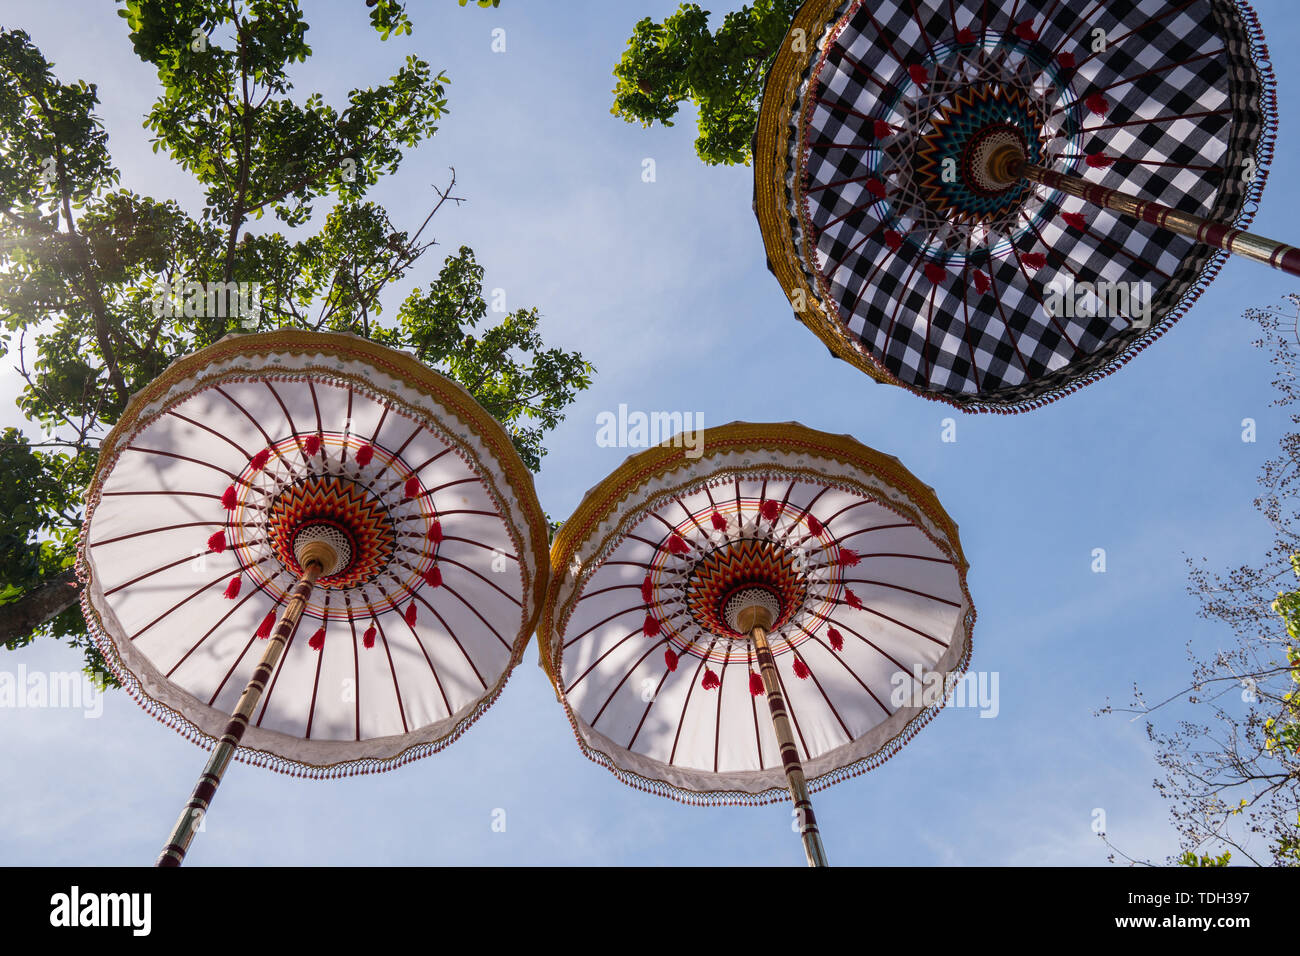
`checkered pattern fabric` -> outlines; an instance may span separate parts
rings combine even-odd
[[[1265,167],[1273,117],[1260,66],[1254,14],[1234,0],[1106,0],[1031,0],[1013,5],[941,0],[855,0],[829,23],[791,118],[791,177],[786,187],[802,267],[828,314],[844,325],[866,356],[904,385],[962,406],[1023,407],[1052,399],[1122,362],[1180,316],[1205,284],[1222,253],[1041,186],[1023,208],[1019,227],[1007,233],[918,225],[875,125],[882,119],[902,137],[922,133],[901,127],[924,88],[915,71],[922,66],[931,79],[980,63],[1034,96],[1050,115],[1044,135],[1046,166],[1191,213],[1244,226],[1262,184],[1248,175]],[[1106,168],[1092,168],[1084,160],[1095,153],[1115,158]],[[1104,116],[1084,106],[1096,93],[1105,98]],[[1086,229],[1070,224],[1061,214],[1082,215]],[[883,200],[869,191],[883,183]]]

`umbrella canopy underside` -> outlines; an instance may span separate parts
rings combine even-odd
[[[350,553],[348,572],[320,578],[244,736],[238,758],[300,775],[327,776],[382,770],[438,750],[459,736],[495,699],[533,632],[546,577],[545,523],[528,475],[501,427],[459,386],[403,355],[353,336],[283,332],[231,338],[176,363],[135,399],[103,446],[100,467],[89,493],[81,550],[83,605],[94,640],[125,687],[149,711],[205,746],[219,738],[266,644],[263,640],[302,571],[295,561],[294,534],[324,534]]]
[[[1013,4],[903,0],[810,0],[802,7],[768,78],[755,145],[755,204],[771,267],[804,320],[834,352],[876,378],[970,410],[1019,411],[1053,400],[1115,369],[1169,328],[1216,273],[1225,253],[1035,184],[990,197],[974,187],[967,168],[984,132],[1019,138],[1031,162],[1241,228],[1252,219],[1272,153],[1276,124],[1274,83],[1258,22],[1247,4],[1233,0],[1125,0],[1029,0]]]
[[[552,583],[541,623],[544,661],[585,753],[633,786],[692,803],[762,803],[785,799],[785,777],[751,642],[722,620],[729,597],[760,577],[774,597],[771,645],[804,768],[814,790],[886,760],[932,717],[944,700],[912,694],[918,674],[956,680],[968,664],[973,616],[956,529],[930,491],[895,460],[865,448],[846,436],[830,436],[793,424],[774,426],[736,424],[708,430],[698,460],[663,445],[634,457],[590,493],[557,535],[552,551]]]

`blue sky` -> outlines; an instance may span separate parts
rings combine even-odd
[[[630,409],[701,412],[705,423],[796,420],[894,454],[935,491],[960,526],[977,614],[972,670],[999,673],[1000,712],[989,720],[973,708],[949,708],[884,766],[814,797],[831,864],[1102,864],[1108,851],[1092,830],[1095,809],[1104,810],[1110,838],[1129,855],[1163,858],[1176,850],[1142,723],[1092,715],[1109,698],[1126,703],[1134,680],[1155,700],[1182,688],[1189,674],[1185,645],[1212,652],[1232,635],[1197,618],[1187,586],[1186,554],[1222,567],[1256,558],[1270,542],[1268,526],[1252,507],[1258,470],[1287,426],[1271,402],[1270,365],[1243,310],[1277,303],[1297,283],[1256,263],[1231,261],[1186,318],[1120,372],[1049,407],[1020,416],[970,416],[872,381],[830,355],[796,319],[770,273],[751,208],[752,170],[704,167],[693,154],[694,122],[646,131],[610,116],[612,69],[637,18],[670,14],[676,0],[626,2],[503,0],[501,10],[460,9],[450,0],[413,3],[415,34],[383,43],[368,29],[361,0],[304,2],[315,56],[297,73],[298,88],[340,104],[349,88],[383,81],[412,52],[449,73],[450,112],[438,133],[372,193],[403,224],[417,226],[454,165],[464,206],[444,209],[433,224],[443,255],[470,244],[511,307],[540,306],[547,342],[583,351],[599,370],[595,382],[552,435],[537,486],[545,510],[559,518],[630,452],[596,445],[596,416],[625,402]],[[496,704],[459,742],[437,755],[377,777],[315,783],[235,764],[187,860],[192,864],[803,864],[788,808],[690,808],[627,788],[583,756],[531,650]],[[116,693],[95,720],[74,709],[0,709],[0,861],[16,864],[136,864],[152,862],[204,762],[204,753]],[[0,23],[28,30],[64,80],[96,81],[122,185],[198,208],[192,182],[150,149],[140,123],[157,89],[109,3],[5,4]],[[1285,56],[1275,63],[1284,123],[1256,231],[1295,242],[1297,136],[1285,125],[1300,66]],[[76,670],[79,655],[51,641],[0,657],[0,670]],[[1300,47],[1294,4],[1273,0],[1255,4],[1274,53]],[[0,426],[19,423],[16,373],[0,369]],[[1093,548],[1106,549],[1107,573],[1092,573]],[[1241,421],[1257,421],[1258,441],[1243,443]],[[940,441],[947,417],[956,418],[957,442]],[[656,160],[656,182],[641,181],[643,159]],[[426,282],[442,262],[435,249],[424,262]],[[495,28],[505,29],[506,52],[491,52]],[[505,833],[491,828],[497,810],[506,810]]]

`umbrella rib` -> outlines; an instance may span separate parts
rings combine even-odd
[[[563,648],[567,650],[571,646],[579,640],[605,624],[622,616],[630,612],[639,612],[645,609],[646,605],[643,602],[610,615],[564,643]]]
[[[1071,361],[1083,352],[1047,308],[1041,296],[1035,288],[1029,272],[1026,267],[1018,247],[1013,242],[1012,250],[1020,270],[1026,281],[1026,287],[1034,299],[1044,311],[1052,325],[1058,330],[1073,350],[1075,355],[1071,357]],[[1068,262],[1067,256],[1062,255],[1062,260]]]
[[[285,416],[291,435],[300,454],[305,456],[302,442],[299,437],[299,432],[284,402],[272,383],[268,380],[263,380],[263,382],[271,393]]]
[[[576,600],[575,605],[591,597],[617,590],[630,589],[640,589],[641,585],[636,583],[623,584],[613,585],[593,591],[586,591]]]
[[[632,631],[613,644],[606,650],[584,671],[575,678],[572,683],[566,686],[564,690],[566,696],[597,668],[603,660],[640,632]],[[591,722],[593,728],[619,689],[631,674],[636,665],[632,669],[627,671],[611,691]],[[648,653],[640,659],[645,659]]]
[[[254,726],[260,727],[265,717],[273,691],[278,683],[278,678],[286,666],[290,651],[302,624],[303,616],[300,615],[293,625],[269,684],[260,702],[260,710]]]
[[[360,699],[361,687],[359,661],[359,650],[355,619],[352,612],[351,597],[346,591],[343,596],[345,608],[345,615],[350,628],[352,639],[354,674],[353,679],[355,723],[355,741],[359,742],[361,738],[361,708]]]
[[[199,497],[217,500],[221,500],[221,495],[205,492],[181,491],[161,488],[157,489],[128,491],[105,491],[100,494],[105,497],[114,496],[142,496],[161,495],[177,497]]]
[[[1150,262],[1143,257],[1137,255],[1121,244],[1115,242],[1105,235],[1096,232],[1092,233],[1098,241],[1111,251],[1121,253],[1140,266],[1165,278],[1169,278],[1170,274],[1158,268],[1155,264]],[[1045,242],[1031,221],[1030,225],[1034,230],[1040,241]],[[1098,211],[1109,212],[1118,218],[1119,214],[1104,208]],[[1027,217],[1022,209],[1020,214]]]
[[[512,645],[503,638],[497,631],[479,612],[473,605],[469,602],[452,586],[444,582],[442,588],[455,597],[471,611],[498,640],[508,651],[513,650]]]
[[[920,636],[942,647],[947,648],[949,644],[914,627],[866,605],[861,608],[856,609],[879,617]],[[846,601],[841,600],[836,603],[843,605],[848,603]]]
[[[422,425],[417,423],[413,431],[403,442],[400,447],[393,452],[392,457],[393,460],[400,458],[404,451],[414,439],[418,435],[424,430]],[[390,461],[385,461],[381,467],[375,474],[371,480],[376,483],[388,469],[392,463],[391,459]],[[391,486],[388,490],[391,490],[401,483],[400,479],[398,482]]]
[[[437,453],[421,464],[411,470],[413,475],[417,475],[427,467],[453,450],[451,446],[447,446],[443,451]],[[390,484],[386,492],[390,492],[403,483],[404,479],[398,479]],[[427,493],[431,494],[433,491],[442,490],[441,488],[436,488]],[[462,481],[467,480],[478,480],[472,477],[469,479],[462,479]]]
[[[900,522],[902,523],[871,526],[856,530],[837,538],[837,545],[850,538],[865,533],[874,531],[911,528],[913,529],[918,526],[910,522]]]
[[[1172,7],[1158,16],[1151,18],[1134,28],[1128,33],[1112,39],[1107,39],[1107,50],[1142,31],[1163,19],[1186,9],[1194,4],[1198,0],[1188,0],[1180,5]],[[1099,52],[1091,52],[1077,64],[1078,67],[1101,54]]]
[[[1096,133],[1102,130],[1114,129],[1137,125],[1148,125],[1185,119],[1202,118],[1219,115],[1231,115],[1232,109],[1218,109],[1182,114],[1171,114],[1150,118],[1138,118],[1122,122],[1101,124],[1094,127],[1081,127],[1080,133]]]
[[[175,561],[147,572],[133,579],[106,590],[103,594],[107,597],[127,587],[132,586],[154,575],[171,569],[186,562],[195,560],[193,555],[187,555]],[[255,561],[251,567],[255,567],[270,559],[269,555]],[[237,570],[240,575],[248,569],[241,566]]]
[[[318,397],[314,386],[314,382],[312,378],[308,378],[307,383],[312,402],[314,416],[316,421],[316,434],[321,434],[323,431],[323,425]]]
[[[396,669],[392,656],[391,649],[380,619],[381,615],[373,614],[373,620],[382,642],[389,665],[398,705],[399,715],[402,721],[403,733],[409,733],[409,726],[405,712],[405,706],[402,700]]]
[[[305,739],[310,740],[314,717],[315,708],[318,696],[319,687],[325,649],[323,645],[317,654],[315,674],[313,680],[312,694],[309,706],[309,714],[304,735]],[[322,616],[322,627],[328,627],[330,613],[330,602],[332,595],[328,588],[325,592]],[[315,396],[313,388],[313,402]],[[318,431],[319,429],[319,416],[318,418]]]
[[[881,709],[887,717],[893,714],[876,695],[865,681],[852,667],[848,662],[832,650],[831,653],[834,658],[862,688]],[[812,639],[821,643],[819,637],[803,625],[799,623],[799,628]],[[829,625],[833,623],[828,616],[823,616],[817,615]],[[883,652],[868,641],[868,645],[873,649],[883,654]],[[891,661],[901,668],[903,666],[889,657]]]
[[[961,607],[960,602],[955,602],[927,592],[917,590],[903,586],[870,579],[853,579],[845,578],[843,582],[849,584],[854,583],[865,584],[889,588],[903,591],[927,598],[957,608]]]
[[[814,670],[804,655],[795,650],[798,657],[804,664],[813,683],[817,688],[828,708],[839,724],[846,738],[850,742],[854,739],[853,734],[818,679]],[[824,647],[818,639],[814,638],[815,642],[820,646]],[[828,653],[834,654],[828,648]]]
[[[641,717],[626,747],[631,750],[644,725],[650,711],[662,690],[670,673],[666,668],[662,674],[657,688],[644,709]],[[666,637],[655,643],[646,653],[646,657],[657,648],[667,643]]]
[[[398,612],[403,621],[407,626],[413,638],[420,649],[430,669],[436,685],[443,700],[446,714],[449,718],[452,715],[453,711],[438,673],[437,668],[428,653],[414,626],[410,624],[400,612]],[[394,611],[398,607],[389,596],[386,590],[381,583],[377,583],[376,585],[382,596],[393,605]],[[412,598],[416,597],[413,593]]]
[[[205,585],[201,586],[189,595],[182,599],[134,634],[129,637],[129,641],[134,641],[160,621],[208,589],[226,580],[229,572],[224,572],[221,576]]]
[[[730,662],[731,645],[729,643],[725,650],[724,660],[720,670],[719,684],[717,691],[715,718],[713,772],[718,773],[719,762],[722,708],[722,698]]]
[[[455,632],[445,620],[433,604],[420,593],[413,593],[413,598],[418,599],[438,620],[461,651],[483,689],[487,690],[487,684],[468,651],[464,646]]]
[[[232,446],[246,459],[252,457],[244,448],[228,436],[216,429],[179,413],[174,410],[170,409],[165,413],[211,434]]]
[[[977,394],[981,391],[980,369],[973,345],[970,339],[970,308],[968,299],[971,286],[969,278],[971,266],[971,233],[967,231],[964,238],[965,244],[965,253],[963,257],[963,265],[962,284],[966,294],[961,297],[963,309],[962,337],[969,353],[972,374],[975,384],[975,389]]]
[[[1060,43],[1053,51],[1054,55],[1058,58],[1067,43],[1075,39],[1074,34],[1090,20],[1094,13],[1101,9],[1106,0],[1095,0],[1093,8],[1086,14],[1082,14],[1078,16],[1073,27],[1063,36]]]
[[[807,505],[801,509],[801,513],[795,524],[796,529],[806,522],[807,517],[810,515],[813,507],[820,499],[824,495],[830,490],[829,486],[822,485]],[[794,542],[794,546],[799,546],[810,537],[814,537],[810,532],[802,534],[798,541]],[[788,542],[791,535],[789,532],[783,542]]]
[[[151,528],[123,535],[113,538],[103,539],[91,543],[91,548],[114,543],[150,534],[182,529],[190,527],[209,527],[215,525],[224,525],[228,523],[224,520],[211,521],[209,520],[184,523],[173,525]],[[247,527],[256,527],[256,522],[233,522],[234,526]],[[197,555],[190,555],[191,559]]]
[[[164,675],[168,680],[181,667],[194,651],[198,649],[218,628],[246,603],[264,591],[274,578],[268,578],[241,599],[186,651]]]
[[[227,470],[209,462],[172,452],[155,449],[144,448],[136,445],[128,445],[124,450],[147,454],[153,454],[168,457],[198,465],[217,471],[234,481],[239,481],[239,476]]]
[[[282,461],[292,474],[296,475],[297,471],[294,467],[285,457],[258,420],[253,416],[237,401],[226,392],[220,385],[215,385],[214,390],[224,398],[247,418],[264,438],[267,447]]]
[[[782,695],[785,700],[787,712],[797,734],[799,738],[799,743],[803,748],[805,758],[810,759],[812,755],[808,748],[798,719],[796,707],[787,689],[779,667],[774,667]],[[790,642],[782,636],[788,647]],[[773,654],[773,665],[777,655]]]
[[[996,277],[996,270],[990,268],[989,272],[990,282],[990,287],[999,316],[1009,341],[1026,377],[1032,381],[1033,377],[1029,371],[1027,364],[1019,348],[1018,340],[1007,319],[1004,311]]]
[[[1180,66],[1186,66],[1196,61],[1214,57],[1226,52],[1226,48],[1220,47],[1219,49],[1196,55],[1180,61],[1172,62],[1120,80],[1104,87],[1095,88],[1094,92],[1106,92],[1120,86],[1129,85],[1138,80],[1154,74],[1167,71]],[[1065,106],[1059,106],[1047,115],[1054,116],[1072,107],[1073,103]]]
[[[680,741],[680,737],[684,724],[687,712],[694,690],[698,683],[697,679],[701,669],[705,667],[708,655],[712,650],[715,642],[711,642],[708,648],[700,658],[695,671],[687,690],[687,694],[678,721],[673,743],[667,763],[671,767],[675,761],[675,753]]]
[[[505,598],[518,606],[522,607],[522,601],[502,588],[478,571],[459,561],[449,557],[442,557],[436,562],[440,565],[445,563],[459,567],[478,578],[501,594]],[[404,559],[401,563],[413,571],[417,569]]]

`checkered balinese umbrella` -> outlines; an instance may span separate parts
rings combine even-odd
[[[705,430],[699,457],[666,443],[633,456],[587,495],[553,540],[551,581],[539,630],[543,662],[586,755],[632,786],[695,804],[763,804],[793,798],[810,866],[827,862],[808,793],[878,765],[905,744],[944,705],[943,695],[916,694],[918,675],[932,687],[957,679],[968,665],[975,613],[965,584],[967,567],[954,525],[931,491],[897,461],[849,439],[797,426],[736,423]]]
[[[548,574],[546,524],[528,473],[502,427],[459,386],[405,355],[353,336],[285,331],[231,337],[176,362],[134,399],[103,444],[88,498],[80,555],[84,614],[96,643],[128,692],[151,714],[214,751],[158,863],[179,865],[232,757],[300,776],[331,777],[387,770],[450,745],[496,699],[535,627]]]
[[[1159,336],[1191,305],[1230,251],[1300,274],[1300,250],[1239,231],[1254,214],[1273,149],[1276,119],[1274,84],[1258,20],[1241,0],[1016,0],[806,0],[797,15],[767,80],[755,143],[755,206],[770,263],[800,317],[839,356],[876,378],[970,410],[1017,411],[1049,402],[1114,370]]]

